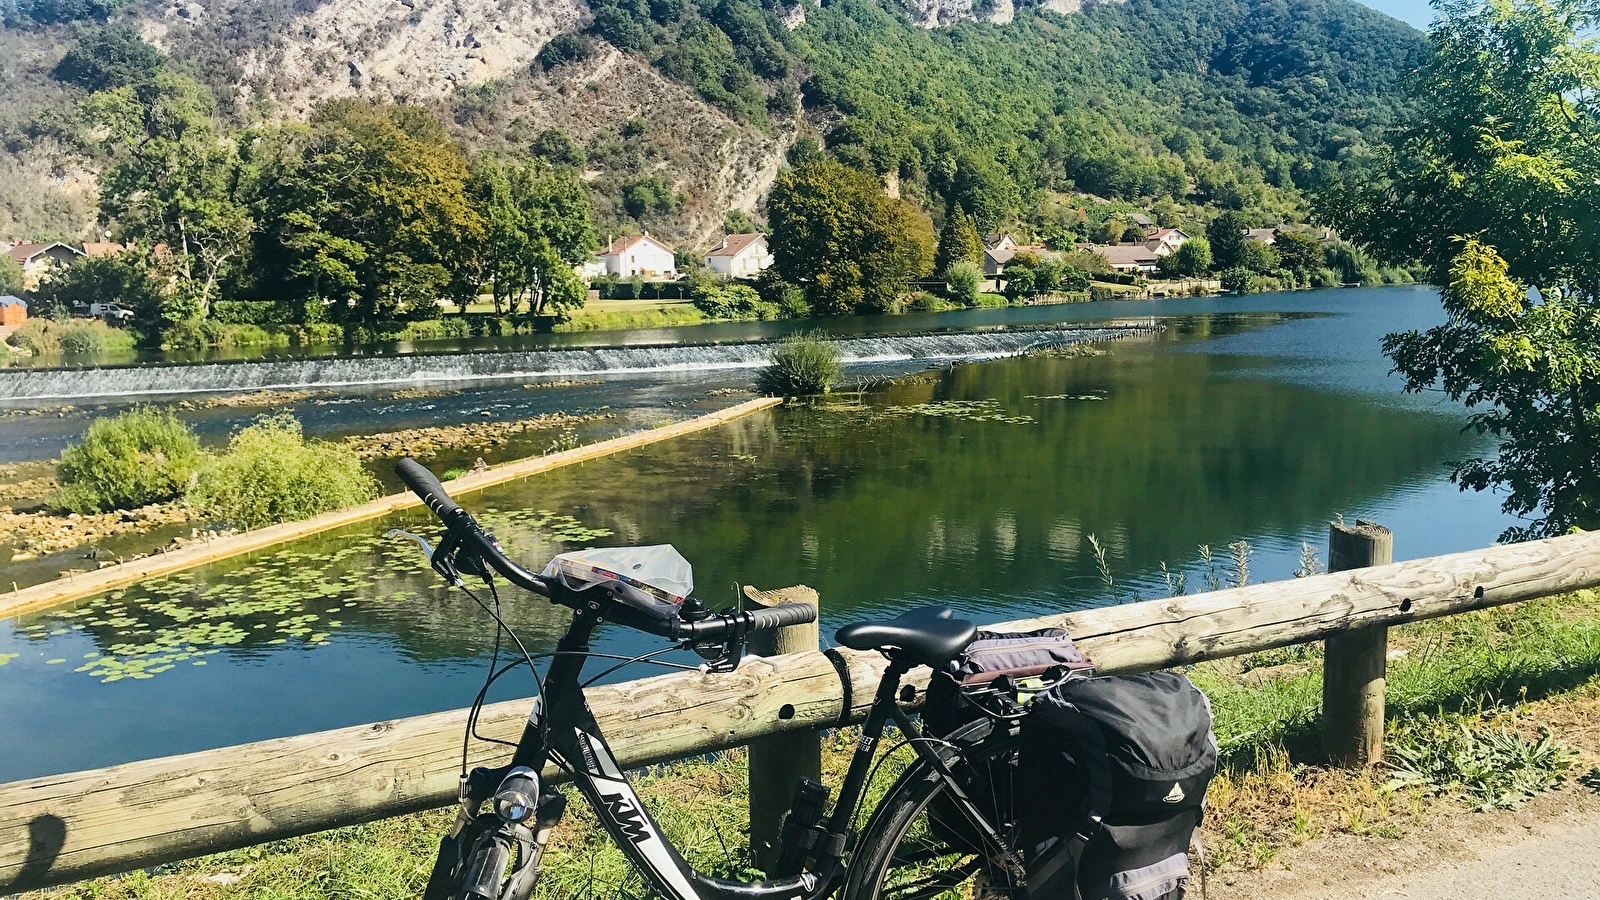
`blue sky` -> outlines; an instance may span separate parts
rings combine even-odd
[[[1427,0],[1359,0],[1366,5],[1413,25],[1425,31],[1435,12],[1429,7]]]

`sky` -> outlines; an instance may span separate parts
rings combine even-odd
[[[1364,4],[1410,24],[1425,31],[1434,14],[1426,0],[1359,0]]]

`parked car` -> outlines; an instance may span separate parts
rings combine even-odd
[[[90,316],[97,318],[102,318],[109,322],[121,324],[131,320],[134,316],[134,311],[115,303],[91,303],[88,307]]]

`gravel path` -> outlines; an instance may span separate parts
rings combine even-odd
[[[1331,835],[1285,852],[1263,870],[1215,875],[1209,883],[1209,900],[1536,900],[1600,900],[1600,791],[1568,782],[1566,787],[1538,798],[1519,810],[1479,813],[1443,804],[1401,838],[1360,837],[1348,834]]]
[[[1410,900],[1469,900],[1473,898],[1492,898],[1496,900],[1594,900],[1600,896],[1600,823],[1556,830],[1497,850],[1473,860],[1396,875],[1388,875],[1363,885],[1349,885],[1317,895],[1327,900],[1373,900],[1390,896]]]

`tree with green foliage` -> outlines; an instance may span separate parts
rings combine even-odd
[[[961,262],[977,265],[982,263],[984,246],[974,221],[958,203],[946,218],[939,232],[934,268],[936,272],[947,273],[951,265]]]
[[[171,412],[147,407],[138,407],[112,417],[94,420],[81,442],[67,446],[61,455],[56,474],[61,487],[53,502],[59,507],[81,512],[129,509],[176,498],[184,492],[202,459],[197,439]]]
[[[93,29],[83,34],[51,72],[56,80],[76,85],[92,92],[116,89],[145,84],[165,67],[165,59],[157,49],[141,39],[137,32],[125,25]]]
[[[1313,271],[1325,265],[1325,253],[1320,240],[1311,232],[1300,230],[1284,230],[1278,234],[1273,246],[1279,257],[1281,268],[1291,271],[1299,278],[1305,278]]]
[[[1208,224],[1205,236],[1209,244],[1214,267],[1220,270],[1241,266],[1242,249],[1247,241],[1246,234],[1248,226],[1246,220],[1239,214],[1230,210],[1223,212]]]
[[[1428,61],[1412,83],[1421,111],[1380,153],[1369,177],[1320,197],[1325,213],[1342,232],[1394,265],[1420,259],[1434,282],[1442,285],[1447,321],[1427,330],[1392,334],[1384,346],[1412,392],[1438,387],[1473,410],[1471,426],[1499,441],[1497,456],[1461,461],[1453,474],[1462,487],[1503,491],[1503,509],[1530,521],[1507,530],[1502,538],[1518,541],[1600,526],[1600,243],[1592,239],[1600,213],[1600,115],[1591,99],[1600,93],[1600,58],[1591,37],[1600,26],[1600,10],[1579,0],[1451,0],[1440,6]]]
[[[20,265],[8,255],[0,254],[0,294],[19,295],[23,292],[24,274]]]
[[[629,216],[641,222],[661,217],[674,212],[683,204],[684,199],[674,188],[673,184],[659,173],[634,178],[623,185],[621,194],[622,206]]]
[[[234,145],[214,127],[214,102],[208,91],[189,77],[162,71],[145,83],[95,93],[82,104],[83,113],[98,127],[112,165],[101,179],[101,214],[118,224],[124,237],[146,248],[163,248],[154,261],[176,282],[165,294],[159,312],[161,330],[206,315],[228,270],[246,252],[254,223],[247,207],[239,199],[243,167]]]
[[[816,138],[811,136],[803,136],[796,139],[786,152],[786,160],[789,165],[797,167],[809,163],[822,161],[825,157],[820,144]]]
[[[365,470],[355,451],[346,445],[305,439],[299,422],[289,412],[262,418],[232,437],[226,450],[207,461],[197,474],[187,496],[189,503],[214,520],[245,530],[300,519],[366,502],[377,496],[377,481]]]
[[[1209,270],[1212,265],[1212,254],[1209,241],[1204,236],[1196,236],[1187,240],[1169,255],[1161,259],[1163,271],[1183,277],[1195,277]]]
[[[1257,274],[1266,274],[1276,271],[1280,266],[1280,257],[1273,246],[1259,240],[1246,240],[1239,246],[1236,258],[1236,265]]]
[[[534,60],[544,69],[548,70],[573,62],[580,62],[588,58],[593,52],[589,39],[582,35],[571,33],[562,33],[555,36],[541,48]]]
[[[949,299],[967,306],[977,305],[981,290],[983,276],[980,268],[972,262],[963,259],[959,259],[942,269]]]
[[[828,315],[891,310],[904,292],[909,279],[928,274],[934,263],[935,240],[930,218],[904,201],[888,197],[876,178],[838,163],[825,161],[803,165],[780,173],[768,201],[775,265],[781,276],[805,289],[813,313]]]
[[[569,167],[577,169],[582,167],[585,159],[583,152],[565,131],[559,128],[551,127],[541,131],[532,142],[529,149],[531,154],[546,161],[552,165]]]
[[[488,154],[474,163],[467,187],[470,204],[483,216],[485,227],[483,237],[457,242],[452,259],[452,292],[462,306],[476,298],[486,282],[490,286],[497,314],[515,314],[525,298],[531,315],[555,314],[583,305],[587,290],[573,267],[589,257],[598,241],[592,210],[581,182],[571,170],[552,168],[541,163],[508,164]]]
[[[163,277],[161,264],[149,249],[139,245],[114,256],[82,257],[41,285],[35,296],[35,309],[40,316],[66,316],[76,306],[94,303],[115,302],[135,312],[131,324],[149,346],[159,344],[163,326],[162,314],[170,292],[169,278]]]
[[[307,319],[314,320],[325,310],[331,320],[355,326],[402,318],[432,318],[438,314],[437,300],[446,293],[461,244],[482,239],[485,224],[467,196],[468,165],[462,153],[433,114],[423,108],[344,98],[319,105],[307,126],[284,126],[260,133],[246,149],[255,177],[250,193],[260,227],[255,245],[260,277],[295,296]]]

